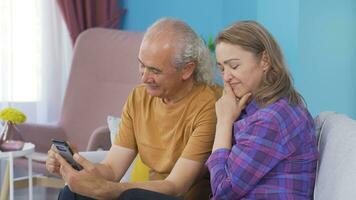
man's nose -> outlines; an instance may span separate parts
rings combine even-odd
[[[143,70],[142,68],[141,75],[141,81],[144,83],[148,82],[150,78],[150,74],[148,70],[145,68]]]

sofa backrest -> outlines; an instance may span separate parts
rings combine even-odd
[[[314,199],[319,200],[352,200],[356,199],[356,188],[354,184],[356,183],[356,121],[344,115],[330,112],[322,112],[317,116],[315,120],[318,133],[318,146],[320,154],[320,158],[318,166],[317,177],[314,192]]]
[[[67,139],[77,146],[79,150],[85,150],[90,136],[94,130],[98,127],[106,125],[106,120],[108,115],[120,116],[123,106],[126,101],[127,97],[134,86],[140,83],[139,69],[137,58],[143,33],[130,32],[111,29],[97,28],[93,28],[82,33],[78,38],[74,47],[73,58],[70,75],[61,113],[59,124],[65,131]]]

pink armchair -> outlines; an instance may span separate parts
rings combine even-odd
[[[56,125],[25,124],[18,126],[24,140],[36,144],[36,152],[45,155],[50,147],[52,138],[56,138],[66,140],[77,146],[79,151],[91,151],[100,148],[106,150],[110,148],[110,136],[109,131],[106,125],[106,119],[108,115],[120,116],[124,104],[129,93],[133,87],[139,83],[139,76],[137,58],[140,44],[143,34],[109,29],[97,28],[93,28],[82,33],[77,40],[74,50],[72,65],[67,88],[59,121]],[[33,163],[34,171],[39,173],[46,174],[44,162]]]

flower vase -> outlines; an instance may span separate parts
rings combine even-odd
[[[21,136],[18,129],[15,124],[9,121],[6,121],[2,130],[0,134],[0,150],[3,151],[14,151],[19,150],[23,148],[24,143],[21,139]]]

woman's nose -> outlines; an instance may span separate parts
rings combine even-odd
[[[227,70],[224,70],[223,74],[223,78],[225,82],[229,82],[231,80],[232,76],[232,75],[229,69],[225,69]]]

